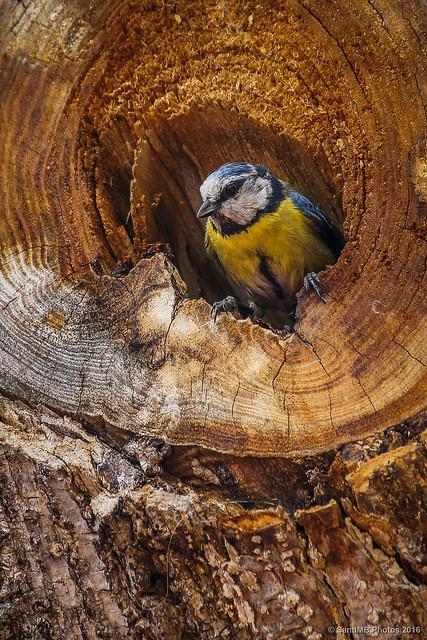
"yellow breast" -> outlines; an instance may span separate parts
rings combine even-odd
[[[264,215],[257,221],[238,234],[224,236],[216,230],[211,220],[207,222],[206,232],[207,244],[216,254],[228,274],[241,286],[248,289],[254,296],[264,298],[270,295],[265,279],[260,271],[260,261],[263,256],[268,262],[269,267],[287,297],[292,297],[302,286],[305,273],[321,271],[326,265],[334,262],[333,255],[318,234],[310,219],[299,211],[290,199],[285,199],[275,212]]]

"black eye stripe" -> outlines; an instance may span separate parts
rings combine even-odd
[[[224,200],[229,198],[235,195],[243,184],[245,182],[246,178],[242,179],[239,179],[229,183],[226,185],[224,187],[221,191],[221,200]]]

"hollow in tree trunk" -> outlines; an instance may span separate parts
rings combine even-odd
[[[418,638],[425,634],[426,554],[424,545],[426,469],[425,433],[427,341],[426,328],[426,9],[422,0],[393,0],[232,2],[83,1],[0,0],[0,155],[2,166],[0,177],[0,439],[0,639],[256,639],[349,637]],[[194,213],[200,204],[199,185],[208,173],[226,161],[259,161],[312,199],[342,225],[347,243],[337,263],[319,275],[328,295],[325,305],[309,292],[299,293],[295,325],[287,337],[251,321],[226,314],[213,324],[209,304],[234,291],[232,283],[204,247],[204,230]]]

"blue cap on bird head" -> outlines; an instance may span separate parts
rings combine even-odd
[[[268,173],[267,168],[261,164],[255,164],[244,162],[233,162],[231,163],[227,163],[221,166],[213,172],[209,174],[202,185],[214,182],[220,185],[224,185],[231,180],[237,177],[242,177],[256,176],[265,177]]]

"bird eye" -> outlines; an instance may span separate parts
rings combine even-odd
[[[223,191],[222,189],[222,194],[223,198],[229,198],[233,196],[237,193],[238,189],[238,185],[235,183],[231,183],[224,187]]]

